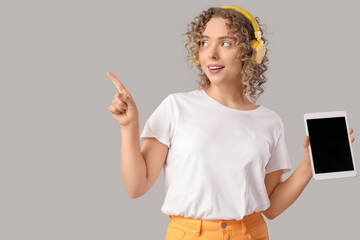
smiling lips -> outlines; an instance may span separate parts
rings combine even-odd
[[[208,67],[210,73],[217,73],[221,71],[224,67],[224,66],[216,64],[209,64]]]

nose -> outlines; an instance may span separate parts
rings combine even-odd
[[[217,46],[214,45],[214,46],[209,47],[208,50],[208,55],[209,59],[218,59],[219,55],[218,56],[218,51]]]

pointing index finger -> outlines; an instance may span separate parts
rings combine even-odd
[[[112,81],[119,91],[119,92],[123,92],[123,89],[125,89],[124,85],[121,83],[119,79],[117,79],[115,75],[110,72],[107,72],[107,75]]]

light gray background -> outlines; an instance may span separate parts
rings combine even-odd
[[[236,5],[243,7],[267,26],[265,37],[269,39],[270,60],[266,90],[259,103],[277,112],[284,122],[286,141],[293,168],[284,178],[288,178],[302,160],[304,152],[302,142],[305,136],[303,114],[309,112],[345,110],[348,115],[349,124],[354,130],[355,141],[352,145],[357,166],[360,140],[356,138],[359,127],[360,115],[356,104],[359,100],[358,63],[360,34],[357,28],[360,18],[356,1],[344,0],[340,2],[319,1],[265,1],[141,1],[99,1],[2,1],[0,6],[1,42],[1,102],[1,110],[0,239],[8,240],[33,239],[39,240],[58,239],[164,239],[170,218],[160,212],[164,197],[162,172],[151,190],[138,199],[129,199],[123,184],[120,170],[121,128],[107,110],[117,90],[105,73],[110,70],[118,77],[133,96],[140,112],[140,133],[149,116],[168,94],[196,89],[196,74],[185,64],[185,39],[180,36],[187,30],[187,24],[202,11],[211,6]],[[359,177],[318,181],[312,179],[298,200],[274,220],[267,220],[270,238],[275,240],[320,239],[354,239],[358,234],[358,216],[360,208]]]

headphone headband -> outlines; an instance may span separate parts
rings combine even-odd
[[[244,9],[240,8],[241,7],[230,5],[226,5],[228,6],[221,6],[221,8],[228,9],[232,9],[240,13],[250,20],[252,24],[253,28],[255,31],[255,36],[257,40],[261,39],[262,35],[256,20],[249,12]]]

